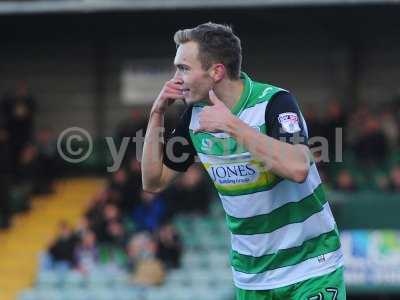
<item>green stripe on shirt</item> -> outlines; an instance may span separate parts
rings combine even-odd
[[[312,194],[297,202],[290,202],[276,209],[269,213],[247,218],[237,218],[227,215],[226,218],[229,230],[234,234],[247,235],[269,233],[274,231],[279,228],[290,224],[303,222],[314,214],[319,212],[323,209],[323,205],[327,202],[325,196],[322,185],[319,185]]]
[[[259,257],[255,257],[247,255],[242,255],[235,251],[232,251],[231,256],[231,263],[234,269],[240,272],[254,274],[260,273],[279,268],[295,265],[308,259],[316,257],[338,250],[340,247],[340,241],[336,229],[306,241],[301,246],[280,250],[273,254],[266,255]]]

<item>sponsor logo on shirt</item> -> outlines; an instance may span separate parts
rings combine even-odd
[[[213,142],[212,141],[212,140],[207,138],[203,138],[201,142],[201,150],[205,152],[210,152],[212,147]]]
[[[258,177],[258,173],[254,166],[249,163],[238,163],[236,164],[225,165],[219,166],[211,166],[208,171],[212,179],[218,184],[232,184],[253,182]]]
[[[288,133],[293,133],[301,131],[301,129],[299,123],[299,119],[296,113],[290,112],[287,112],[279,114],[278,119],[278,120],[281,125],[283,130]]]

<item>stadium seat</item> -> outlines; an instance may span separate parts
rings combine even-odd
[[[89,294],[87,289],[83,288],[65,288],[63,289],[64,297],[65,297],[64,300],[94,300],[94,298],[91,298]]]
[[[29,290],[25,290],[20,293],[17,298],[17,300],[39,300],[38,295],[36,291],[37,290],[31,289]]]
[[[55,288],[60,286],[62,282],[61,274],[55,271],[41,271],[38,275],[37,282],[37,286],[43,288]]]
[[[38,300],[64,300],[64,291],[60,289],[52,288],[36,288],[36,291],[35,291],[38,298]]]
[[[81,273],[74,271],[69,271],[64,277],[63,283],[63,287],[66,288],[79,288],[84,286],[85,284],[86,286],[86,279]]]
[[[88,276],[87,281],[87,286],[90,288],[111,287],[113,283],[113,278],[110,278],[107,273],[99,272],[93,272]]]
[[[128,286],[122,287],[121,285],[121,287],[114,289],[113,292],[114,298],[117,300],[141,300],[146,299],[146,295],[144,290],[143,288],[127,287]]]

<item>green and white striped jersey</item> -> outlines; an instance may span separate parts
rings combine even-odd
[[[311,164],[308,176],[303,183],[296,183],[279,177],[264,168],[262,162],[253,157],[249,151],[226,133],[217,133],[193,132],[199,127],[198,116],[204,106],[200,103],[192,108],[189,131],[193,147],[216,187],[226,214],[226,221],[231,234],[231,260],[234,282],[238,288],[249,290],[265,290],[278,288],[334,271],[343,264],[343,260],[337,228],[324,192],[315,163]],[[265,119],[266,106],[271,98],[283,89],[270,85],[253,81],[243,72],[241,77],[244,82],[244,90],[239,101],[232,110],[235,115],[250,126],[265,134],[268,130]],[[300,113],[301,124],[306,127],[304,120]]]

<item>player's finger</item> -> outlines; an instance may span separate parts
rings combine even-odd
[[[209,92],[209,96],[210,102],[214,105],[222,103],[222,101],[216,96],[215,92],[211,89]]]
[[[184,99],[184,96],[180,94],[174,93],[170,93],[166,92],[168,93],[164,93],[164,98],[167,99]]]
[[[170,88],[176,90],[183,90],[183,86],[181,85],[170,83],[166,85],[166,88]]]
[[[178,90],[170,88],[167,87],[164,92],[165,93],[174,94],[180,97],[183,97],[183,92],[180,90]]]
[[[201,127],[198,128],[192,131],[195,133],[201,132],[205,132],[206,131],[205,128]]]
[[[168,81],[166,84],[166,88],[167,87],[173,88],[178,90],[182,90],[182,85],[181,83],[177,83],[172,81]]]

